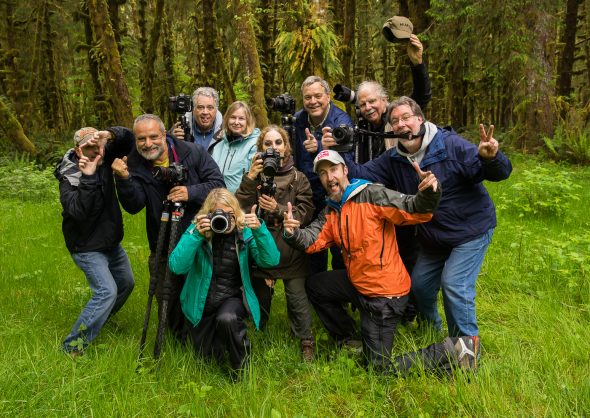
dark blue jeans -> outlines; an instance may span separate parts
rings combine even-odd
[[[120,244],[109,250],[98,252],[70,253],[76,265],[85,273],[89,285],[93,293],[73,327],[70,333],[63,342],[63,349],[68,352],[75,350],[82,350],[97,337],[107,319],[121,308],[134,288],[134,280],[128,257]]]

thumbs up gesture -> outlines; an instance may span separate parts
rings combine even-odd
[[[438,181],[434,174],[430,171],[425,171],[427,172],[422,171],[417,161],[413,161],[412,163],[421,181],[418,187],[418,191],[423,191],[431,187],[433,192],[436,192],[438,188]]]
[[[294,230],[299,228],[300,226],[300,221],[297,220],[293,218],[292,207],[292,206],[291,202],[287,202],[287,210],[284,214],[283,226],[285,231],[288,235],[292,235],[294,232]]]
[[[111,167],[114,173],[119,177],[125,179],[129,178],[129,173],[127,163],[127,157],[125,156],[121,159],[116,157],[111,166]]]
[[[245,226],[253,230],[254,230],[258,229],[261,225],[261,224],[257,216],[256,211],[257,205],[253,205],[250,213],[245,214]]]

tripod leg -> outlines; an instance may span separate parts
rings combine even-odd
[[[172,290],[172,274],[168,266],[166,264],[162,295],[162,302],[160,308],[160,312],[155,345],[154,348],[154,355],[155,359],[159,358],[161,354],[161,350],[164,342],[164,335],[168,320],[168,307]],[[168,252],[168,257],[176,246],[178,234],[178,228],[184,212],[184,206],[178,206],[172,213]]]
[[[170,215],[170,210],[169,203],[165,201],[162,213],[155,257],[155,265],[150,275],[150,283],[148,293],[148,299],[144,319],[141,339],[140,342],[139,360],[143,359],[143,351],[144,351],[151,312],[153,297],[156,291],[158,280],[158,271],[160,260],[160,256],[163,250],[167,227]]]

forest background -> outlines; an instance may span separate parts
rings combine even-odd
[[[168,113],[168,98],[182,92],[189,95],[197,86],[210,85],[221,91],[220,111],[239,98],[252,104],[259,128],[280,116],[267,112],[265,99],[288,91],[301,105],[300,82],[311,73],[327,78],[331,85],[340,83],[354,88],[360,82],[371,78],[384,84],[391,98],[411,92],[411,79],[405,45],[387,43],[380,31],[385,20],[392,15],[409,16],[425,47],[425,58],[432,82],[433,98],[426,117],[440,125],[451,125],[460,132],[481,123],[494,123],[503,145],[526,152],[542,152],[554,158],[586,162],[590,160],[588,129],[590,110],[590,0],[414,1],[299,0],[291,1],[267,0],[132,0],[50,0],[30,1],[0,0],[0,151],[4,154],[17,150],[36,155],[39,161],[55,158],[77,128],[89,125],[104,127],[115,124],[130,126],[135,116],[146,111],[161,115],[169,126],[178,116]]]

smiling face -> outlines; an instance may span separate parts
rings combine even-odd
[[[393,108],[390,114],[389,121],[395,134],[408,134],[417,135],[423,122],[423,118],[421,116],[415,115],[410,106],[405,104]],[[422,144],[422,137],[416,136],[409,139],[398,139],[399,143],[411,154],[417,152]]]
[[[330,100],[330,96],[318,81],[303,88],[303,106],[314,123],[318,123],[323,120],[327,113]]]
[[[335,201],[340,201],[346,188],[350,183],[347,176],[348,174],[348,170],[346,166],[342,164],[335,164],[330,161],[321,161],[318,165],[316,170],[322,185],[326,191],[329,198]]]
[[[379,96],[378,92],[374,88],[369,87],[359,90],[357,101],[361,113],[364,119],[375,126],[380,126],[382,123],[382,115],[386,112],[387,102],[384,98]]]
[[[237,108],[229,115],[228,124],[228,128],[230,132],[234,135],[238,135],[245,136],[247,131],[247,119],[246,112],[244,108]]]
[[[167,147],[165,140],[165,132],[162,132],[157,121],[149,119],[137,122],[134,128],[134,132],[136,140],[136,147],[139,154],[144,158],[149,161],[163,162],[168,158]]]
[[[209,131],[213,126],[215,121],[217,110],[215,99],[211,97],[200,95],[196,97],[194,105],[193,114],[196,123],[200,130],[203,132]]]

